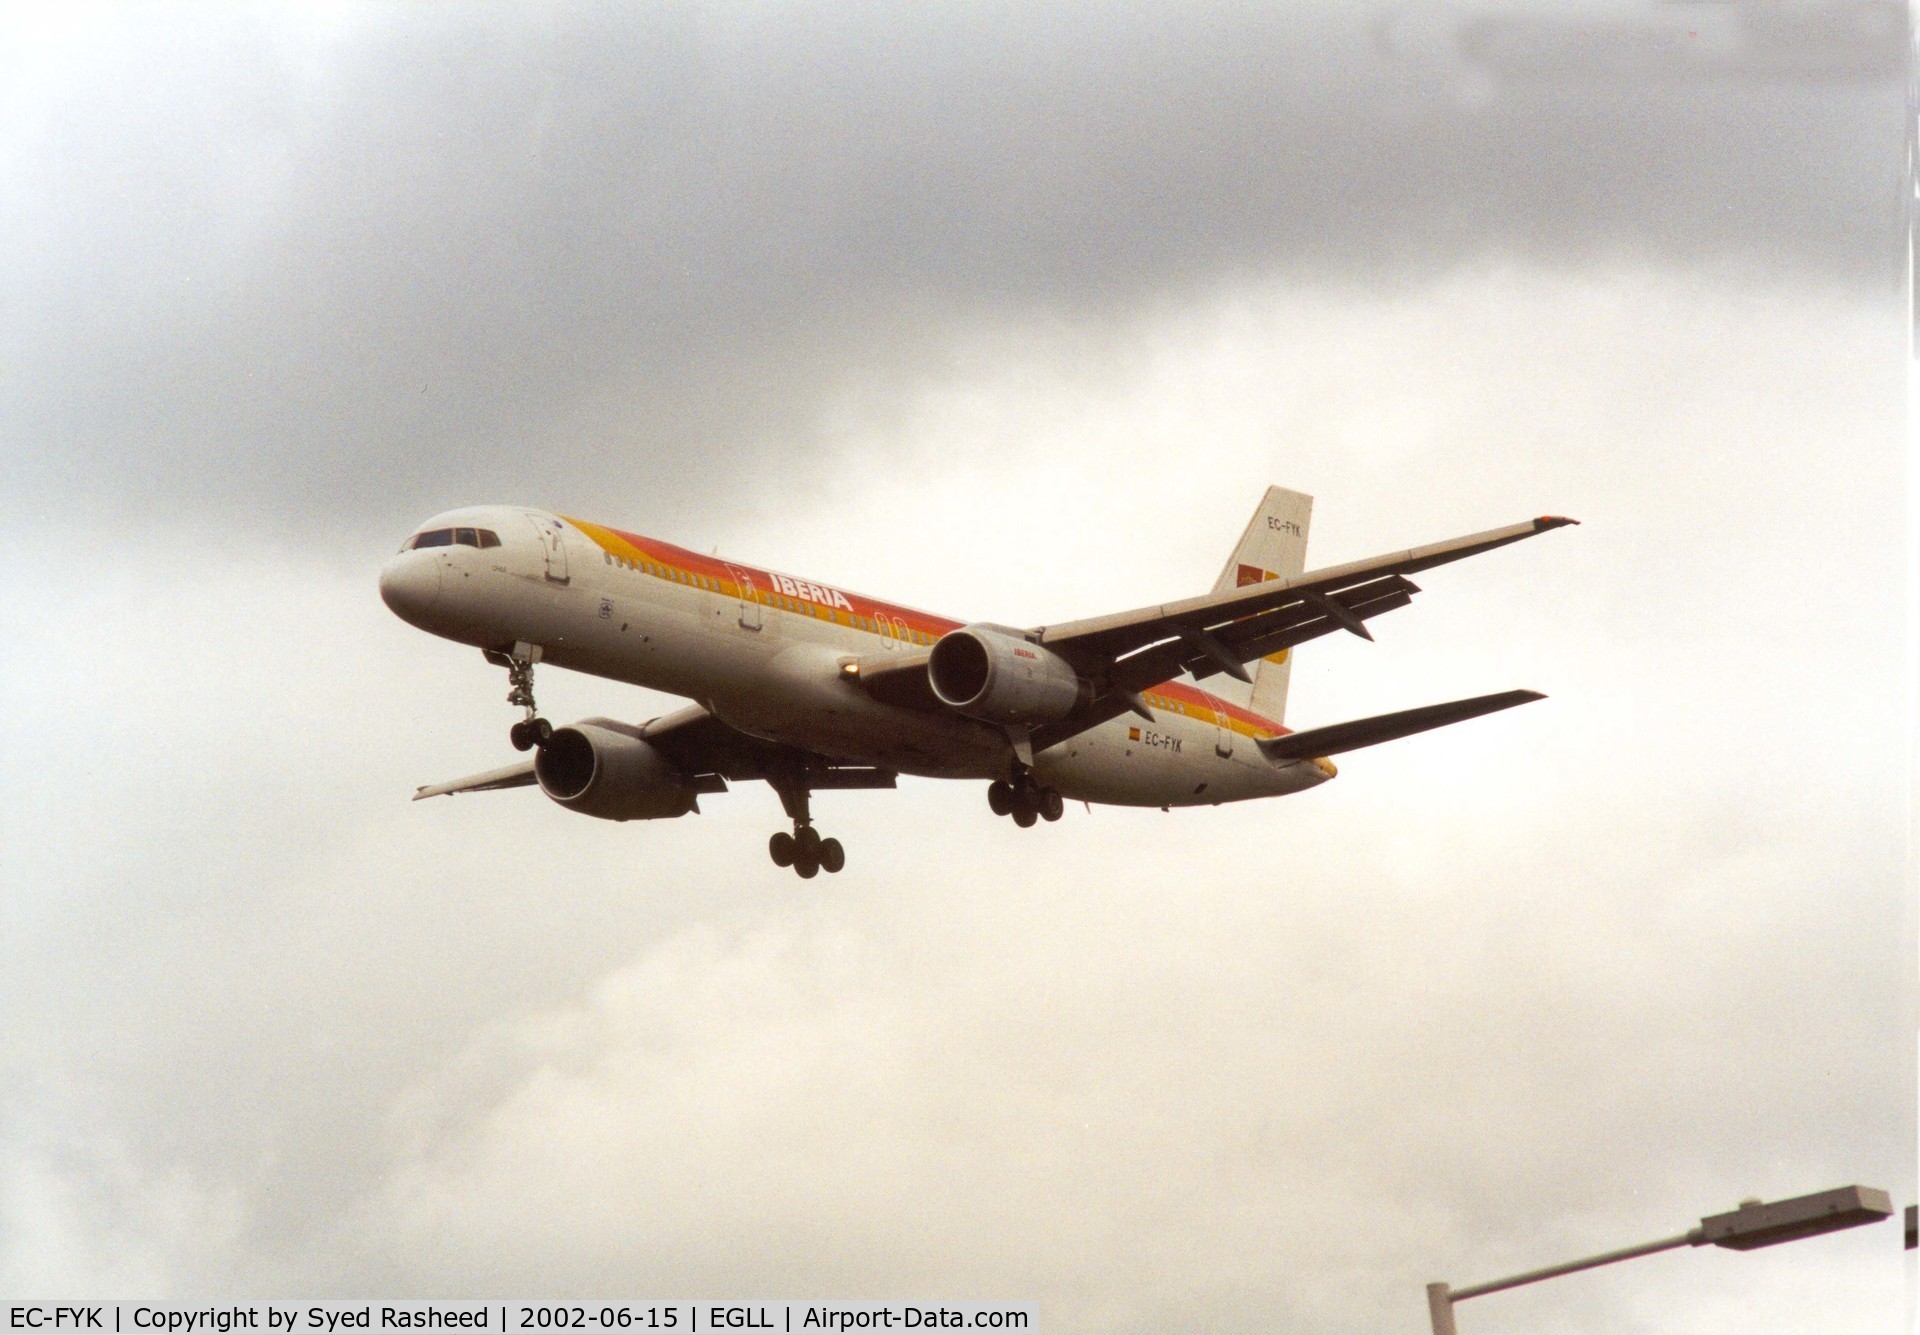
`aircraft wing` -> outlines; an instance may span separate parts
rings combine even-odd
[[[883,655],[867,654],[855,659],[859,684],[870,696],[884,703],[933,713],[943,707],[933,693],[927,671],[931,655],[930,648],[904,652],[894,651]]]
[[[1071,662],[1095,687],[1092,697],[1065,720],[1035,729],[1030,742],[1041,750],[1129,711],[1148,712],[1138,693],[1185,672],[1198,681],[1221,671],[1247,681],[1246,664],[1336,630],[1345,630],[1371,640],[1365,621],[1408,604],[1419,589],[1407,576],[1578,522],[1559,516],[1545,516],[1494,530],[1222,592],[1033,630],[1028,635]],[[940,709],[927,678],[928,649],[910,653],[861,656],[853,667],[865,691],[884,702],[930,711]]]
[[[1563,517],[1547,516],[1494,530],[1219,593],[1041,628],[1039,642],[1068,658],[1120,665],[1130,656],[1170,641],[1187,641],[1179,656],[1179,667],[1202,677],[1214,671],[1234,671],[1242,664],[1314,636],[1342,628],[1370,639],[1363,624],[1367,616],[1405,604],[1418,589],[1406,576],[1516,542],[1577,521]],[[1141,683],[1149,686],[1171,674]]]
[[[1545,516],[1494,530],[1178,602],[1041,628],[1040,642],[1066,658],[1097,684],[1093,697],[1069,719],[1034,730],[1032,745],[1040,750],[1131,710],[1149,715],[1138,693],[1185,671],[1198,681],[1219,671],[1248,681],[1244,664],[1341,629],[1371,640],[1364,621],[1408,604],[1419,590],[1409,575],[1501,547],[1577,521],[1559,516]]]
[[[657,719],[640,729],[638,735],[667,755],[677,765],[711,785],[698,791],[725,791],[726,781],[764,780],[777,784],[790,776],[802,778],[810,789],[895,788],[897,772],[874,767],[842,764],[829,757],[753,737],[725,723],[705,707],[695,703]]]
[[[530,759],[518,763],[451,782],[418,787],[414,795],[414,801],[435,796],[530,786],[537,782],[534,772],[534,762]]]
[[[830,758],[761,740],[728,725],[696,703],[637,727],[605,718],[582,720],[645,740],[693,778],[696,793],[725,792],[729,780],[783,780],[790,775],[801,777],[811,789],[890,788],[896,786],[896,772],[870,767],[840,765]],[[509,766],[443,784],[424,786],[415,791],[414,801],[433,796],[530,786],[537,782],[532,758]]]

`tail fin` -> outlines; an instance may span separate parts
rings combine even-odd
[[[1296,576],[1304,572],[1312,497],[1279,487],[1269,487],[1213,589],[1217,593],[1262,581]],[[1290,650],[1281,650],[1257,663],[1251,688],[1225,675],[1208,679],[1208,690],[1276,722],[1283,720],[1290,670]]]

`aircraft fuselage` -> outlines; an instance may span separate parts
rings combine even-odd
[[[1005,779],[1015,751],[1006,729],[947,709],[911,709],[877,700],[848,675],[848,663],[921,652],[963,622],[532,508],[485,506],[449,511],[423,524],[421,532],[484,533],[497,536],[497,546],[452,542],[403,550],[386,564],[380,587],[389,606],[407,622],[446,639],[499,652],[538,645],[540,662],[685,697],[744,734],[848,763],[941,778]],[[1153,720],[1128,712],[1033,755],[1033,777],[1068,799],[1134,806],[1204,805],[1294,792],[1323,782],[1335,772],[1325,759],[1271,763],[1253,742],[1286,732],[1279,724],[1210,694],[1192,681],[1175,679],[1143,692]]]

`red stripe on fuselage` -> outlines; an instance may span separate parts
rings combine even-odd
[[[832,610],[841,608],[834,595],[844,598],[853,615],[871,620],[882,617],[933,639],[968,624],[789,575],[779,576],[797,586],[798,593],[788,593],[777,584],[775,572],[694,552],[664,541],[562,516],[617,557],[629,555],[608,545],[598,534],[608,534],[631,547],[638,555],[655,564],[714,581],[728,597],[745,596],[733,572],[739,569],[756,585],[761,596],[794,597]],[[1221,713],[1255,736],[1282,736],[1291,730],[1240,706],[1214,696],[1191,683],[1170,680],[1149,688],[1149,693],[1161,695],[1207,715]],[[824,599],[814,595],[815,589],[827,595]]]

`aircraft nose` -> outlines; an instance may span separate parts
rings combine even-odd
[[[403,620],[416,622],[425,615],[439,596],[441,580],[441,562],[435,553],[428,551],[407,551],[394,556],[382,570],[379,586],[382,599],[393,612]]]

